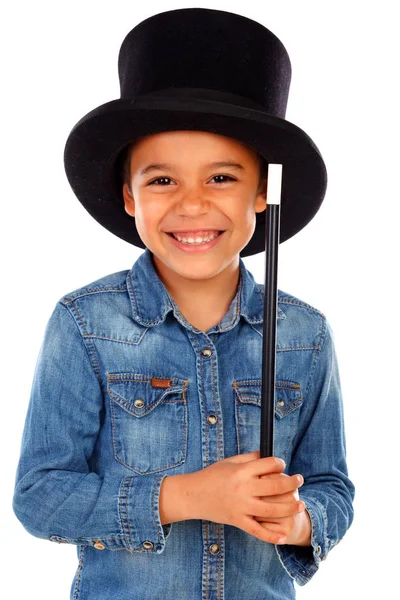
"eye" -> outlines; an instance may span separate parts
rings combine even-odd
[[[156,183],[154,182],[161,181],[170,180],[171,182],[170,178],[166,177],[160,177],[150,182],[148,185],[152,185]]]
[[[149,185],[153,185],[157,183],[155,182],[163,181],[165,182],[166,180],[171,181],[171,179],[167,177],[160,177],[156,179],[155,179],[147,184]],[[232,177],[224,175],[217,175],[212,178],[212,179],[219,178],[224,178],[231,181],[236,181]],[[225,183],[225,181],[218,181],[215,183]]]
[[[213,179],[214,179],[218,177],[220,178],[224,178],[229,180],[234,181],[234,179],[232,177],[224,175],[217,175],[212,178]],[[218,183],[224,183],[224,181],[218,181],[220,182],[215,182]]]

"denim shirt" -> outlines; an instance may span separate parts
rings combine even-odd
[[[295,583],[305,585],[353,522],[354,486],[348,477],[341,389],[332,331],[324,313],[291,295],[278,289],[274,434],[274,455],[285,459],[285,474],[301,473],[305,479],[298,496],[304,501],[313,527],[310,547],[269,544],[236,527],[195,518],[161,525],[159,511],[160,487],[165,476],[193,472],[233,455],[260,449],[260,419],[264,285],[257,283],[240,258],[240,277],[236,295],[222,319],[205,333],[188,323],[156,272],[151,252],[146,248],[130,270],[113,273],[63,296],[57,303],[47,323],[34,374],[17,469],[12,510],[29,534],[55,542],[76,544],[78,563],[70,588],[70,600],[153,599],[228,600],[295,599]]]

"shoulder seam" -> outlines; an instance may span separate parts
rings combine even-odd
[[[292,298],[285,296],[285,292],[279,289],[278,291],[283,295],[281,296],[278,295],[278,300],[277,298],[278,303],[289,304],[301,307],[315,312],[321,316],[325,318],[325,314],[322,311],[311,305],[299,299]],[[261,294],[264,294],[263,289],[265,286],[264,284],[256,282],[256,284]]]
[[[72,311],[69,306],[65,305],[63,302],[59,301],[57,302],[65,309],[72,319],[74,323],[81,341],[88,357],[89,362],[98,381],[101,389],[102,387],[102,383],[100,369],[98,363],[96,354],[91,339],[87,342],[90,346],[90,352],[87,345],[85,342],[85,337],[82,333],[81,326],[84,331],[85,329],[83,322],[80,324],[76,314],[74,314],[73,310],[76,310],[78,313],[76,305]],[[93,356],[90,354],[93,353]],[[79,318],[80,316],[78,312]]]
[[[78,298],[89,295],[101,293],[123,293],[127,292],[127,287],[125,282],[119,286],[98,286],[90,288],[86,288],[78,291],[77,292],[64,295],[64,296],[58,301],[66,306],[71,303]]]
[[[319,314],[320,316],[325,317],[324,313],[318,309],[307,303],[303,301],[290,299],[291,298],[278,298],[278,302],[286,304],[290,304],[299,306],[313,311]]]

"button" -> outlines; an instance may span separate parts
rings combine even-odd
[[[146,541],[144,542],[143,543],[143,547],[149,550],[154,548],[154,544],[150,541]]]
[[[104,550],[105,548],[105,546],[98,540],[94,540],[94,547],[99,550]]]
[[[217,544],[211,544],[209,547],[209,549],[210,553],[214,554],[218,554],[220,551],[220,546]]]
[[[211,356],[212,352],[213,351],[209,348],[204,348],[201,352],[202,356],[207,357]]]
[[[279,406],[283,407],[285,404],[283,400],[279,400],[278,403]]]
[[[216,415],[212,414],[207,417],[207,422],[210,424],[214,424],[216,423],[218,419]]]
[[[321,549],[321,548],[318,544],[317,550],[317,554],[320,555],[322,550]]]
[[[134,401],[134,405],[139,408],[144,406],[144,401],[141,399],[139,398]]]

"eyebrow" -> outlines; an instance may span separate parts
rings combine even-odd
[[[244,170],[244,168],[241,164],[230,161],[219,161],[213,162],[205,166],[210,167],[217,168],[224,167],[228,167],[240,170]],[[152,170],[173,170],[173,167],[167,163],[161,163],[157,164],[151,164],[142,169],[139,174],[141,176],[146,174]]]

